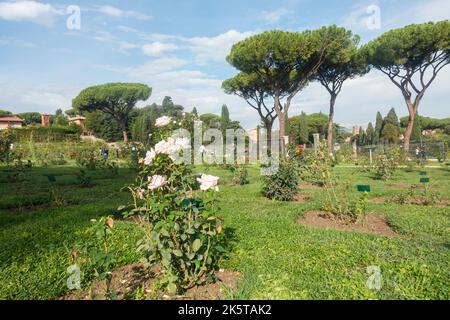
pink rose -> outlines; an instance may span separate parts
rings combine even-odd
[[[150,183],[149,184],[148,188],[151,190],[154,190],[160,188],[166,184],[167,182],[165,178],[163,176],[159,175],[153,175],[148,178]]]

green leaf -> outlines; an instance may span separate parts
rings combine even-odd
[[[175,249],[174,251],[173,249],[173,254],[178,257],[182,257],[182,253],[179,249]]]
[[[177,291],[177,286],[172,282],[168,284],[167,288],[169,293],[171,294],[175,294]]]
[[[193,242],[192,247],[193,251],[196,252],[200,249],[202,245],[202,241],[199,239],[197,239]]]
[[[162,233],[160,234],[166,237],[170,237],[170,235],[167,230],[163,229],[162,228],[160,233]]]

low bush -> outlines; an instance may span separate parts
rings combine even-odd
[[[13,137],[10,130],[6,130],[1,132],[0,133],[0,162],[4,162],[9,163],[11,160],[13,151],[11,147],[14,141]]]
[[[299,156],[295,157],[297,163],[297,167],[299,178],[301,181],[309,183],[320,186],[324,186],[324,179],[321,173],[323,171],[321,167],[326,166],[332,166],[332,160],[324,156],[320,156],[326,154],[326,150],[321,150],[319,155],[312,151],[308,151],[304,150]]]
[[[426,185],[422,188],[417,185],[411,185],[408,190],[392,197],[389,201],[400,204],[406,204],[429,205],[435,205],[440,203],[442,199],[441,193],[434,191],[430,190]]]
[[[372,172],[375,179],[387,181],[393,176],[398,168],[401,161],[402,155],[400,149],[396,148],[392,148],[388,150],[388,151],[376,154],[374,159],[374,163],[372,168]]]
[[[233,175],[233,182],[236,184],[241,185],[245,185],[250,183],[248,171],[245,166],[241,165],[236,165],[234,166]]]
[[[296,162],[292,160],[280,160],[278,171],[274,174],[263,177],[263,186],[262,191],[263,195],[269,199],[281,201],[292,201],[298,193],[298,170]]]

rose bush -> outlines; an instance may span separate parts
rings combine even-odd
[[[13,143],[13,137],[10,131],[8,130],[4,130],[6,131],[0,132],[0,162],[9,162],[12,157],[13,151],[12,147],[11,147]]]
[[[144,261],[149,266],[156,264],[160,264],[163,270],[161,277],[161,287],[172,293],[181,292],[193,286],[214,280],[214,272],[217,268],[219,260],[226,252],[223,242],[222,223],[217,216],[218,210],[214,195],[218,188],[219,178],[213,176],[203,175],[197,181],[195,176],[185,163],[177,164],[174,157],[188,146],[189,140],[182,138],[167,138],[157,143],[140,162],[141,166],[137,182],[129,187],[135,201],[122,213],[126,216],[138,215],[146,236],[138,243],[138,249],[143,252],[145,257]],[[167,122],[160,120],[161,124]]]

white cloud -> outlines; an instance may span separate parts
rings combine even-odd
[[[138,48],[140,47],[136,44],[125,41],[120,40],[110,33],[106,31],[97,31],[95,35],[91,38],[99,42],[114,44],[117,47],[116,51],[124,54],[129,54],[129,50],[130,50]]]
[[[132,67],[96,66],[99,68],[120,74],[122,79],[124,77],[131,81],[136,81],[145,83],[152,87],[152,95],[148,102],[140,103],[139,106],[143,106],[147,104],[155,102],[160,103],[165,96],[171,96],[175,102],[184,106],[186,110],[190,110],[195,106],[202,113],[210,112],[215,113],[220,113],[220,108],[223,103],[227,104],[234,119],[239,119],[248,128],[252,128],[257,126],[259,122],[258,116],[252,109],[248,108],[243,100],[235,96],[227,95],[222,91],[221,86],[222,80],[212,77],[205,73],[197,70],[182,69],[187,66],[189,61],[176,58],[165,57],[152,60],[142,65]]]
[[[352,9],[348,15],[343,18],[340,24],[341,25],[355,32],[369,31],[367,24],[370,14],[367,9],[373,6],[378,6],[377,2],[367,2],[364,4],[358,4],[352,7]],[[383,14],[384,10],[381,10],[381,15],[382,19],[384,18]]]
[[[137,29],[122,25],[119,25],[118,27],[117,25],[117,29],[123,32],[132,33],[139,33],[139,29],[138,31]]]
[[[429,0],[425,2],[421,2],[415,10],[414,14],[416,19],[425,22],[431,21],[435,21],[449,19],[450,15],[450,2],[446,0]]]
[[[188,38],[182,36],[167,34],[160,33],[156,33],[146,34],[142,32],[140,32],[142,39],[153,42],[159,42],[178,41],[186,41]]]
[[[349,14],[341,20],[340,25],[362,35],[367,35],[371,38],[391,29],[402,27],[409,24],[443,20],[450,18],[450,1],[446,0],[438,0],[420,1],[405,7],[401,4],[397,2],[384,2],[367,0],[354,6],[353,6]],[[367,10],[375,5],[379,7],[380,11],[380,30],[370,30],[367,25],[368,21],[373,13]]]
[[[227,55],[230,52],[232,45],[256,33],[255,31],[240,32],[232,29],[216,36],[208,37],[187,37],[176,35],[155,33],[149,34],[141,34],[142,38],[148,41],[152,41],[156,45],[147,47],[149,55],[158,55],[158,48],[166,49],[166,45],[169,50],[164,51],[172,51],[178,48],[185,48],[194,53],[195,57],[196,63],[201,65],[206,64],[209,62],[224,62]]]
[[[178,49],[177,45],[171,43],[153,42],[154,43],[143,45],[142,50],[145,55],[152,56],[159,56],[163,54],[164,53],[174,51]]]
[[[403,26],[408,24],[415,23],[422,23],[432,21],[438,21],[442,20],[449,19],[450,15],[450,2],[446,0],[429,0],[425,2],[421,2],[415,6],[411,6],[399,12],[394,16],[387,20],[384,26],[383,26],[385,30],[389,29]]]
[[[51,5],[38,2],[34,1],[18,1],[14,2],[0,2],[0,19],[11,21],[27,21],[49,26],[53,25],[55,17],[64,13],[62,11],[55,8]]]
[[[262,19],[268,23],[271,24],[278,22],[282,17],[290,13],[290,11],[283,7],[281,7],[276,10],[272,11],[263,11],[261,15],[262,15]]]
[[[204,64],[210,61],[217,62],[223,62],[230,51],[233,44],[242,40],[254,34],[254,32],[239,32],[235,30],[231,30],[214,37],[196,37],[190,38],[186,40],[189,44],[190,50],[195,53],[196,57],[197,63]]]
[[[139,78],[143,80],[149,80],[153,76],[157,74],[167,72],[186,65],[189,62],[183,59],[175,58],[164,57],[153,60],[147,62],[147,63],[134,67],[117,67],[109,65],[98,65],[94,67],[113,72],[125,74],[126,76],[135,78]]]
[[[37,46],[33,43],[28,41],[26,41],[12,37],[0,37],[0,45],[9,46],[15,46],[25,48],[34,48]]]
[[[124,11],[120,9],[107,5],[103,5],[105,6],[97,6],[97,10],[102,13],[108,15],[112,17],[121,17],[124,15]]]
[[[39,112],[54,113],[59,108],[65,110],[71,108],[71,101],[77,93],[81,90],[78,88],[57,84],[30,84],[20,80],[15,80],[1,81],[1,87],[5,90],[1,90],[0,95],[0,103],[2,107],[15,113],[28,112],[34,111]]]
[[[93,36],[93,39],[100,42],[111,43],[116,41],[116,37],[114,36],[110,33],[106,31],[97,31],[96,35]]]
[[[151,16],[137,12],[133,11],[127,11],[108,5],[102,5],[100,6],[96,6],[94,10],[103,14],[116,18],[135,18],[141,20],[150,20]]]

